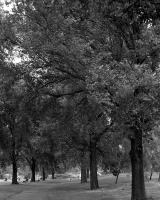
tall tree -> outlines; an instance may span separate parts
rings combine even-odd
[[[136,1],[132,3],[129,1],[126,2],[122,1],[89,1],[85,2],[79,1],[79,4],[72,3],[71,15],[78,20],[78,26],[82,34],[82,24],[86,29],[85,33],[88,37],[93,38],[91,47],[96,53],[99,52],[99,58],[97,55],[97,60],[99,61],[99,65],[97,67],[94,60],[92,67],[99,68],[99,72],[98,76],[97,81],[104,83],[104,79],[107,82],[106,86],[107,94],[112,98],[114,90],[113,83],[107,74],[108,73],[113,78],[110,73],[113,70],[117,68],[118,71],[127,75],[132,72],[132,68],[137,70],[152,70],[148,75],[152,77],[153,73],[158,68],[159,56],[157,52],[159,47],[159,40],[156,40],[156,43],[152,42],[147,46],[144,38],[150,41],[152,37],[149,32],[154,34],[154,28],[152,25],[156,23],[158,18],[158,12],[159,8],[155,2],[148,1],[144,2]],[[141,79],[141,83],[133,84],[131,83],[133,79],[136,80],[137,78],[130,77],[130,82],[126,81],[125,84],[126,90],[130,90],[128,86],[129,82],[133,91],[132,93],[137,103],[133,106],[137,108],[139,113],[134,121],[135,125],[130,124],[130,130],[133,134],[131,140],[131,145],[132,149],[131,152],[132,174],[132,200],[137,199],[145,199],[145,193],[143,169],[143,165],[137,169],[138,164],[143,163],[142,136],[142,130],[141,123],[144,122],[144,111],[148,108],[143,98],[139,99],[139,94],[143,95],[146,88],[146,83],[143,83],[144,79]],[[111,47],[112,47],[114,37],[118,37],[119,41],[123,41],[116,44],[119,50],[121,49],[122,54],[116,54],[114,47],[111,52],[111,50],[105,46],[111,38]],[[122,89],[120,95],[124,94],[123,101],[126,95],[122,91],[124,89],[118,79],[122,77],[117,72],[117,79],[113,79]],[[104,67],[106,72],[103,80],[100,74]],[[130,70],[127,70],[126,61],[128,62],[128,67],[131,66]],[[77,12],[78,10],[84,8],[84,12]],[[95,29],[91,29],[93,24],[97,25]],[[139,121],[139,114],[143,116]],[[154,14],[149,11],[150,7]],[[109,84],[111,90],[108,92]],[[96,40],[92,35],[97,36]],[[145,29],[148,34],[144,34]],[[104,36],[104,32],[109,34]],[[114,36],[109,37],[110,33]],[[126,80],[127,76],[122,78]],[[154,80],[151,85],[154,86]],[[141,92],[139,88],[143,88]],[[148,119],[149,122],[152,119]],[[155,107],[153,106],[151,110]]]
[[[129,116],[130,121],[123,119],[123,124],[129,123],[129,131],[132,132],[131,143],[132,149],[131,153],[132,171],[132,200],[145,199],[145,191],[143,173],[143,166],[139,171],[135,169],[135,163],[138,166],[143,157],[142,142],[142,136],[146,125],[150,119],[146,119],[146,113],[152,113],[154,105],[149,110],[147,102],[150,102],[150,96],[153,86],[158,84],[158,79],[154,81],[155,72],[157,72],[159,59],[159,35],[158,31],[159,5],[154,1],[125,1],[121,0],[109,1],[79,1],[73,1],[17,1],[17,12],[15,15],[17,31],[18,31],[17,38],[21,43],[21,48],[25,50],[29,56],[31,65],[34,66],[37,75],[47,79],[38,79],[40,86],[53,84],[46,92],[55,97],[58,97],[66,92],[71,94],[76,93],[80,93],[86,89],[90,89],[93,95],[102,102],[108,113],[120,113],[120,108],[123,110],[122,115]],[[90,130],[91,149],[95,151],[94,125]],[[129,105],[127,98],[132,100]],[[105,77],[101,76],[104,71]],[[98,87],[100,82],[102,87]],[[139,190],[139,185],[141,185],[141,190]],[[150,89],[147,93],[148,86]],[[116,109],[113,109],[114,105]],[[136,179],[135,177],[141,177]]]
[[[8,149],[11,161],[12,161],[13,171],[12,182],[13,184],[17,184],[17,162],[19,155],[20,150],[22,147],[23,140],[29,128],[28,125],[28,121],[26,117],[26,115],[23,108],[23,103],[25,87],[24,81],[18,78],[19,75],[15,73],[12,71],[9,76],[4,76],[1,80],[1,110],[1,121],[3,126],[2,126],[8,136],[8,142],[9,144]],[[5,77],[9,78],[5,81],[3,81],[7,78]]]

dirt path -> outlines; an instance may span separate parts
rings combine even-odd
[[[114,200],[111,193],[106,196],[106,190],[102,188],[98,190],[94,191],[90,191],[89,188],[89,184],[87,184],[83,185],[78,182],[80,181],[73,181],[71,182],[63,180],[56,180],[54,181],[50,181],[33,183],[14,185],[9,184],[7,185],[0,185],[0,200],[54,200],[95,200],[93,199],[98,200],[102,199],[109,200]]]
[[[101,178],[100,183],[101,188],[95,191],[90,191],[88,183],[83,185],[78,182],[80,181],[75,181],[71,182],[64,180],[58,180],[42,182],[22,184],[18,185],[10,185],[12,184],[4,185],[0,185],[0,200],[130,200],[130,182],[129,178],[125,176],[120,178],[119,182],[115,185],[113,177],[109,177]],[[147,192],[154,197],[154,200],[159,200],[160,194],[160,185],[156,182],[146,183]]]

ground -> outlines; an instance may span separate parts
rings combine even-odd
[[[74,180],[70,181],[69,179],[56,179],[52,181],[48,180],[44,182],[29,183],[25,183],[17,185],[12,185],[9,183],[0,182],[0,200],[130,200],[130,181],[131,179],[129,175],[124,174],[119,177],[118,185],[114,183],[116,177],[108,176],[100,177],[99,183],[101,188],[95,191],[90,191],[88,183],[83,185],[79,183],[79,180]],[[146,182],[146,189],[148,194],[153,197],[154,200],[158,200],[160,196],[160,185],[155,178],[152,182]]]

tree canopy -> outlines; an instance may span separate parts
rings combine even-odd
[[[160,136],[153,137],[156,128],[159,124],[159,99],[160,95],[159,90],[160,76],[159,72],[160,26],[160,3],[155,0],[140,1],[108,0],[58,0],[38,0],[17,0],[9,2],[14,6],[12,12],[5,15],[1,12],[0,57],[0,68],[1,72],[0,79],[0,137],[7,142],[0,144],[3,151],[8,153],[13,166],[13,183],[17,183],[17,164],[23,155],[30,166],[32,173],[32,181],[35,181],[35,171],[40,167],[45,175],[45,168],[53,174],[63,165],[65,169],[76,163],[83,168],[84,174],[90,164],[90,189],[98,189],[97,169],[98,162],[108,168],[118,164],[119,167],[124,168],[120,161],[129,164],[125,155],[129,153],[131,161],[132,179],[132,200],[140,200],[146,198],[144,181],[143,160],[143,147],[152,152],[157,152],[158,145],[156,138]],[[157,149],[152,149],[148,144],[152,139]],[[90,163],[85,166],[83,162],[89,154]],[[153,155],[149,153],[152,165]],[[15,57],[20,60],[16,64]],[[120,155],[125,159],[119,159]]]

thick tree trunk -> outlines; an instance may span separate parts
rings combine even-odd
[[[82,183],[87,183],[87,175],[86,162],[86,153],[85,152],[81,152],[81,183],[84,184]]]
[[[138,130],[135,127],[133,130],[133,136],[131,139],[131,150],[130,154],[131,158],[132,172],[132,191],[131,200],[145,200],[146,198],[145,190],[144,177],[143,160],[143,153],[142,136],[142,131]]]
[[[45,169],[46,168],[42,167],[42,179],[44,182],[46,177],[44,176],[46,176],[45,173]]]
[[[36,161],[32,156],[31,163],[31,167],[30,165],[32,174],[31,178],[31,182],[35,182],[35,178],[36,168]]]
[[[12,152],[12,170],[13,168],[12,177],[12,184],[18,184],[17,177],[17,164],[16,157],[14,152]]]
[[[90,188],[91,190],[98,189],[99,187],[98,183],[97,170],[97,165],[96,150],[96,142],[90,140]]]

